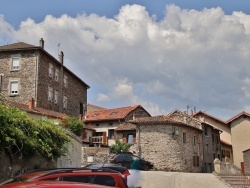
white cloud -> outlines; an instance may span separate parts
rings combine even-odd
[[[97,101],[100,102],[105,102],[110,101],[110,98],[106,95],[102,93],[99,93],[97,97]]]
[[[225,15],[221,8],[205,9],[201,11],[182,9],[174,5],[167,5],[164,19],[158,21],[146,11],[145,7],[138,5],[127,5],[120,8],[120,13],[113,18],[102,17],[95,14],[88,15],[82,14],[74,18],[64,14],[58,18],[48,15],[40,24],[31,19],[24,20],[16,31],[0,16],[1,29],[0,34],[0,43],[5,44],[7,40],[16,41],[21,41],[36,45],[41,37],[45,39],[45,50],[57,57],[58,50],[57,45],[61,43],[60,50],[64,51],[65,57],[65,66],[74,72],[91,86],[98,83],[99,87],[96,96],[97,101],[91,101],[91,103],[108,102],[115,105],[121,105],[142,104],[152,114],[169,112],[176,108],[185,109],[187,105],[194,105],[198,110],[206,109],[211,113],[220,111],[232,114],[243,109],[249,100],[250,96],[246,79],[250,78],[250,68],[249,64],[250,58],[250,16],[240,12],[235,12],[231,15]],[[8,33],[8,37],[3,38]]]

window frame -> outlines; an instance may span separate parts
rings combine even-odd
[[[49,102],[53,102],[53,88],[50,86],[48,86],[48,100]]]
[[[20,69],[20,56],[12,56],[11,69],[11,71],[19,71]],[[14,66],[14,63],[18,63],[18,66]],[[14,60],[19,60],[16,62],[14,62]],[[18,68],[13,68],[16,67]]]
[[[58,92],[59,91],[55,90],[54,95],[54,103],[57,104],[58,104]]]
[[[55,73],[54,78],[55,76],[55,81],[58,82],[59,80],[59,69],[56,68],[55,71]]]
[[[68,99],[66,95],[64,95],[63,100],[63,108],[66,109],[67,109],[68,103]]]
[[[19,95],[20,89],[18,88],[20,88],[19,84],[19,80],[10,80],[10,86],[9,90],[10,88],[9,92],[10,96],[15,96]],[[18,84],[16,85],[17,87],[17,89],[16,93],[12,93],[12,84],[14,84],[14,83]]]
[[[49,63],[49,77],[52,78],[53,78],[53,64]]]
[[[65,88],[69,87],[68,86],[68,78],[65,74],[64,77],[64,81],[63,79],[64,87]]]

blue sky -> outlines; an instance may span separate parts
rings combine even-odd
[[[10,0],[6,1],[0,0],[0,45],[22,41],[37,46],[41,37],[45,42],[45,50],[57,58],[59,50],[63,51],[65,56],[65,66],[87,83],[91,87],[88,91],[88,102],[97,105],[109,108],[141,104],[151,115],[165,115],[175,109],[186,110],[188,105],[225,120],[243,111],[250,112],[250,5],[248,1],[223,0],[219,1],[211,0],[184,0],[168,1],[132,0],[128,1],[122,0],[75,0],[71,1],[61,0],[45,0],[41,1],[27,0]]]
[[[33,19],[37,22],[42,22],[46,15],[50,14],[56,17],[59,17],[63,14],[67,14],[73,17],[84,12],[87,14],[95,13],[101,16],[112,17],[119,13],[119,9],[124,5],[129,4],[139,4],[145,6],[150,15],[156,15],[158,19],[162,19],[164,15],[165,7],[168,4],[174,4],[184,9],[189,9],[202,10],[205,8],[212,8],[221,7],[226,14],[230,14],[234,11],[241,11],[245,13],[250,13],[250,3],[245,0],[236,1],[234,0],[179,0],[172,1],[166,0],[159,0],[155,1],[149,0],[74,0],[69,2],[68,0],[44,0],[40,1],[28,0],[24,0],[20,1],[16,0],[0,0],[1,4],[0,9],[0,13],[4,15],[5,18],[8,22],[16,27],[18,27],[21,21],[25,20],[29,17]]]

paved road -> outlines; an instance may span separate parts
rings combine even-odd
[[[228,188],[228,186],[223,182],[218,179],[215,175],[206,173],[187,173],[173,172],[151,171],[142,171],[136,176],[141,178],[140,179],[138,183],[143,188]]]

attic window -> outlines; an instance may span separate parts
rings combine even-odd
[[[117,114],[117,112],[113,112],[109,115],[113,115]]]
[[[95,117],[99,115],[100,114],[93,114],[92,118],[93,117]]]

